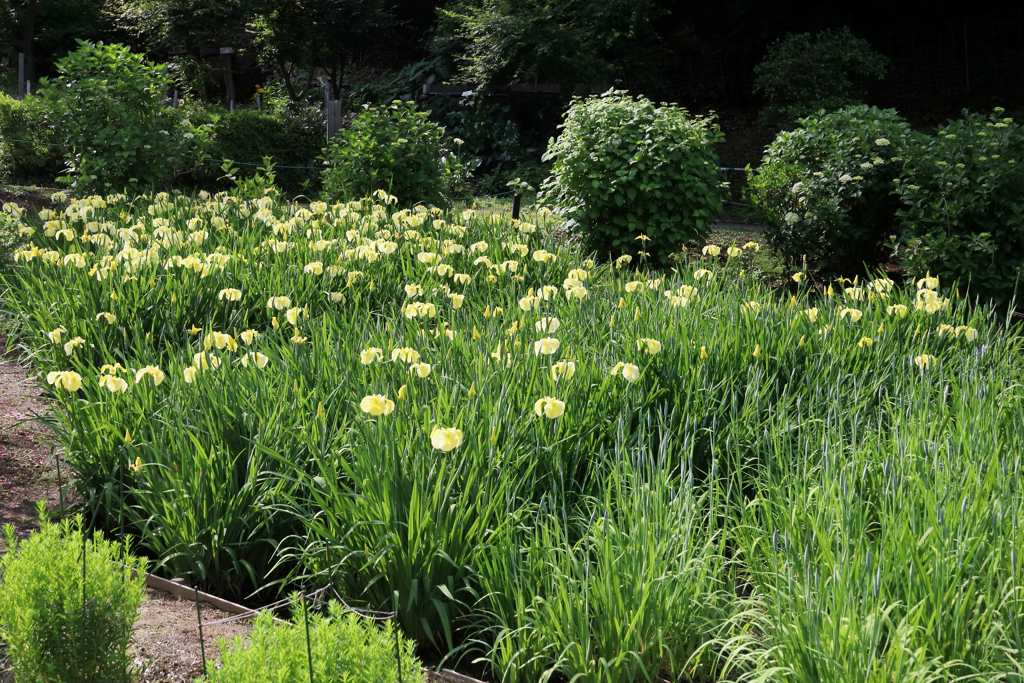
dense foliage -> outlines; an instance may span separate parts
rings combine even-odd
[[[323,189],[330,197],[346,199],[368,197],[374,191],[382,190],[398,196],[406,203],[428,202],[439,204],[452,192],[463,189],[469,169],[461,158],[460,143],[447,138],[444,128],[429,120],[428,112],[418,111],[415,102],[396,101],[386,106],[366,106],[349,125],[333,137],[324,154],[325,168],[322,175]]]
[[[665,264],[670,254],[683,248],[686,242],[703,238],[722,211],[723,194],[712,145],[723,138],[712,118],[694,117],[675,105],[658,107],[644,97],[633,98],[620,91],[609,91],[603,95],[575,101],[566,114],[561,134],[551,142],[543,160],[552,162],[551,175],[542,188],[544,200],[571,230],[581,235],[587,248],[595,250],[600,257],[634,256],[645,251],[655,263]]]
[[[219,644],[222,653],[221,666],[200,682],[205,683],[307,683],[309,679],[309,659],[311,655],[314,680],[323,683],[379,683],[383,681],[401,683],[421,683],[424,679],[422,664],[414,654],[414,643],[394,633],[393,625],[389,622],[382,628],[347,611],[339,602],[333,601],[328,604],[328,616],[313,612],[311,607],[304,612],[300,603],[293,606],[294,623],[282,623],[270,613],[262,613],[256,617],[253,628],[246,636],[237,636],[232,644],[222,639]],[[306,638],[308,618],[309,651]],[[298,603],[298,596],[291,596]]]
[[[1024,128],[997,109],[990,117],[965,111],[962,118],[940,127],[935,136],[917,136],[907,155],[899,190],[903,205],[899,214],[904,226],[902,253],[905,265],[911,275],[922,276],[929,271],[948,281],[956,280],[970,295],[1005,303],[1024,292]]]
[[[130,659],[127,648],[144,594],[146,563],[128,554],[128,545],[104,540],[101,535],[86,539],[80,516],[57,523],[46,523],[45,504],[40,504],[43,521],[40,531],[23,540],[17,539],[12,525],[5,526],[7,551],[0,559],[0,637],[6,646],[17,680],[62,683],[130,683]]]
[[[798,121],[796,130],[781,132],[768,148],[756,173],[748,170],[749,196],[766,226],[766,237],[796,271],[806,267],[827,277],[843,274],[850,275],[878,266],[887,254],[886,245],[890,237],[898,234],[896,183],[905,165],[908,144],[914,139],[909,125],[893,110],[881,110],[875,107],[857,106],[830,113],[821,112]]]
[[[756,244],[710,246],[669,273],[594,263],[543,214],[536,223],[398,206],[382,192],[376,200],[302,206],[263,196],[93,196],[19,219],[22,240],[3,301],[58,404],[56,430],[89,512],[111,527],[121,522],[174,575],[192,575],[221,593],[243,593],[281,578],[284,586],[333,587],[349,604],[397,612],[397,623],[424,648],[483,657],[495,678],[517,683],[549,676],[608,683],[721,675],[756,681],[768,670],[789,681],[852,680],[872,666],[882,680],[1009,679],[1019,667],[1024,600],[1016,548],[1024,542],[1022,477],[1024,378],[1019,331],[925,277],[903,289],[885,278],[810,287],[804,279],[783,299],[740,271]]]
[[[656,25],[664,11],[652,0],[457,0],[439,11],[439,25],[434,38],[434,50],[457,64],[463,79],[482,88],[502,87],[515,82],[535,82],[539,78],[562,84],[565,91],[586,92],[596,85],[629,77],[632,82],[651,80],[644,73],[650,69],[658,40]]]
[[[867,41],[855,37],[846,26],[839,30],[825,30],[812,37],[809,33],[789,34],[770,45],[764,59],[755,68],[755,93],[761,93],[768,101],[762,112],[762,120],[767,123],[789,123],[821,109],[833,110],[859,102],[861,96],[854,84],[854,80],[883,79],[891,64],[888,58],[874,51]]]
[[[282,189],[293,193],[302,190],[304,181],[317,186],[319,177],[317,160],[325,145],[324,115],[322,111],[310,108],[295,109],[285,108],[263,111],[243,109],[220,113],[215,117],[197,107],[193,110],[186,110],[186,115],[195,123],[212,122],[212,140],[207,152],[213,160],[230,160],[239,165],[237,173],[242,177],[255,175],[264,157],[271,157],[277,165],[296,168],[280,169],[279,182]],[[192,172],[190,177],[202,187],[213,189],[217,179],[221,177],[219,161],[205,162],[203,167]]]
[[[7,140],[0,140],[0,180],[51,182],[63,170],[63,156],[58,137],[55,132],[44,125],[39,115],[30,116],[26,102],[0,93],[0,137]],[[24,140],[28,142],[14,142],[10,140]],[[41,145],[28,143],[39,142],[46,143]]]
[[[118,190],[143,187],[164,187],[180,172],[197,164],[209,134],[208,128],[194,125],[176,109],[167,109],[165,93],[172,81],[162,73],[162,67],[145,65],[143,57],[120,45],[94,44],[80,41],[79,49],[56,63],[60,76],[52,81],[42,79],[40,91],[32,103],[65,144],[70,178],[80,193],[94,188]]]

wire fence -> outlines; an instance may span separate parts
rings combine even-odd
[[[959,94],[1000,91],[1005,92],[1024,90],[1024,10],[1013,13],[992,14],[933,24],[867,37],[874,48],[894,61],[892,73],[873,91],[904,95]]]
[[[1008,94],[1024,92],[1024,9],[1009,12],[995,13],[877,33],[862,36],[878,51],[892,60],[893,68],[881,83],[855,82],[861,91],[885,96],[922,97],[970,94]],[[694,41],[690,47],[657,66],[655,75],[665,96],[708,102],[723,99],[746,99],[751,96],[754,84],[754,68],[765,56],[768,45],[757,43],[712,44]]]

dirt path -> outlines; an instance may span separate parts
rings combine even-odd
[[[36,502],[44,498],[51,513],[59,510],[59,496],[57,488],[57,473],[51,445],[54,441],[52,432],[35,419],[47,414],[48,407],[30,366],[19,361],[17,351],[9,348],[7,339],[0,332],[0,525],[13,524],[17,537],[24,537],[37,527]],[[6,543],[0,533],[0,553],[4,552]],[[66,484],[67,470],[62,472],[62,481]]]

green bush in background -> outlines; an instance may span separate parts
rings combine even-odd
[[[859,103],[860,98],[851,78],[883,80],[891,64],[890,59],[872,49],[868,41],[855,37],[846,26],[838,30],[825,30],[812,37],[810,33],[789,34],[770,45],[765,57],[754,69],[756,75],[754,92],[763,94],[768,101],[761,113],[761,122],[770,125],[791,122],[821,109],[830,110]]]
[[[553,162],[551,174],[542,187],[543,202],[551,205],[555,213],[565,219],[568,227],[580,233],[588,248],[596,250],[600,256],[636,255],[643,248],[655,263],[662,263],[688,241],[702,239],[723,210],[723,195],[712,145],[723,138],[719,128],[711,118],[689,116],[686,110],[675,106],[657,107],[643,96],[633,99],[624,92],[611,90],[600,96],[575,101],[565,115],[561,136],[551,141],[543,159]],[[649,242],[637,241],[645,235]]]
[[[84,545],[81,516],[51,524],[44,520],[39,531],[23,541],[18,541],[10,524],[4,528],[8,551],[0,560],[0,570],[3,580],[0,596],[0,636],[5,641],[17,681],[64,683],[127,683],[131,680],[127,647],[144,593],[145,561],[132,557],[124,545],[106,541],[98,534]],[[83,547],[85,551],[85,570],[83,578]]]
[[[338,602],[330,602],[328,617],[314,613],[309,615],[309,639],[315,681],[319,683],[379,683],[383,681],[403,683],[419,683],[423,681],[422,664],[414,654],[414,642],[403,636],[397,638],[390,621],[382,629],[346,610]],[[305,622],[302,607],[297,605],[293,609],[295,624],[277,622],[270,613],[262,613],[256,618],[253,630],[246,637],[238,636],[232,643],[223,638],[219,643],[222,654],[221,667],[202,680],[208,683],[306,683],[309,679],[309,670]],[[396,643],[401,643],[401,670],[399,674]]]
[[[215,116],[213,112],[190,105],[185,107],[189,117],[194,123],[210,122],[213,128],[212,141],[206,153],[214,159],[226,159],[240,164],[236,170],[237,175],[242,178],[254,176],[264,157],[270,156],[278,166],[317,167],[322,164],[316,159],[322,152],[325,142],[325,125],[323,111],[310,108],[262,110],[238,109]],[[277,182],[283,189],[294,192],[299,191],[305,181],[319,183],[319,170],[284,168],[279,170]],[[207,161],[189,175],[195,183],[211,190],[217,188],[217,181],[221,178],[220,163]]]
[[[44,125],[41,116],[29,114],[25,101],[0,93],[0,138],[41,142],[50,144],[30,144],[0,140],[0,181],[36,182],[49,185],[63,169],[63,150],[55,145],[61,142],[55,132]]]
[[[1024,283],[1024,128],[1009,118],[1001,118],[1002,109],[997,109],[990,117],[965,111],[962,118],[939,128],[936,136],[919,136],[906,158],[899,190],[903,205],[900,214],[903,225],[903,258],[905,267],[912,276],[919,277],[929,271],[948,282],[958,279],[962,286],[968,286],[971,295],[1006,303]]]
[[[895,111],[860,105],[829,113],[822,112],[800,120],[797,130],[780,133],[769,147],[756,173],[748,171],[748,194],[766,227],[765,236],[792,267],[815,270],[825,277],[863,272],[865,264],[869,269],[884,261],[888,238],[899,231],[896,215],[900,202],[892,192],[903,167],[907,146],[913,137],[910,127]]]
[[[33,107],[65,143],[70,178],[78,191],[111,190],[140,191],[147,188],[164,187],[183,171],[198,164],[198,157],[208,143],[209,127],[193,125],[182,110],[167,108],[165,94],[172,82],[160,66],[144,65],[144,57],[120,45],[79,41],[79,49],[57,62],[59,77],[54,80],[41,79],[39,95],[31,100]]]
[[[369,106],[359,113],[349,127],[338,132],[330,142],[324,156],[326,164],[322,177],[324,191],[334,199],[356,199],[368,196],[376,190],[384,190],[397,197],[404,204],[424,203],[442,204],[447,196],[464,188],[468,173],[468,165],[461,160],[459,145],[446,138],[445,128],[430,121],[427,112],[417,111],[415,103],[395,101],[384,107]]]

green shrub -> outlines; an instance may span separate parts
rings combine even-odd
[[[314,679],[319,683],[378,683],[382,681],[398,681],[402,683],[420,683],[423,679],[422,664],[414,654],[414,642],[402,636],[398,642],[390,621],[382,629],[344,609],[337,601],[329,604],[329,616],[311,614],[309,620],[309,639],[313,663]],[[256,680],[265,683],[307,683],[309,676],[305,623],[301,606],[293,610],[296,624],[279,623],[268,613],[262,613],[256,618],[253,630],[246,637],[238,636],[231,644],[224,639],[219,643],[222,654],[221,667],[204,680],[208,683],[249,683]],[[401,677],[396,659],[396,644],[401,641]]]
[[[791,266],[808,267],[826,277],[861,270],[865,264],[870,268],[880,263],[886,254],[885,245],[887,238],[898,231],[897,211],[900,203],[893,192],[912,133],[909,127],[895,111],[860,105],[828,114],[822,112],[799,121],[799,127],[791,132],[782,132],[768,148],[757,173],[749,173],[748,195],[766,226],[766,237]]]
[[[793,121],[821,109],[832,110],[860,102],[850,77],[883,79],[890,65],[889,58],[874,51],[867,41],[855,37],[846,26],[838,30],[825,30],[813,37],[809,33],[789,34],[769,46],[766,56],[755,68],[755,93],[761,92],[768,101],[761,114],[762,122],[768,124]]]
[[[688,241],[704,238],[722,210],[722,194],[712,144],[722,140],[720,129],[711,118],[689,116],[685,109],[674,106],[658,107],[642,96],[634,100],[623,91],[611,90],[600,96],[575,101],[566,113],[561,135],[551,141],[543,159],[553,161],[551,174],[542,187],[544,202],[553,205],[554,212],[566,219],[568,227],[581,233],[588,248],[596,250],[600,256],[638,253],[642,244],[636,241],[644,235],[651,240],[643,245],[655,263],[661,263]]]
[[[213,140],[208,150],[209,156],[215,159],[228,159],[240,164],[235,173],[242,178],[256,175],[263,159],[270,156],[278,166],[316,167],[325,142],[323,112],[314,109],[262,111],[247,109],[238,109],[220,114],[213,127]],[[305,180],[318,181],[318,172],[304,169],[280,168],[277,182],[285,189],[298,192]],[[192,175],[197,183],[211,188],[222,175],[219,170],[219,162],[207,162]],[[195,123],[210,117],[210,113],[189,114]]]
[[[7,525],[4,530],[9,550],[0,560],[4,588],[0,592],[0,634],[7,646],[17,681],[84,683],[130,682],[128,644],[144,593],[145,562],[129,555],[125,546],[104,540],[98,533],[86,546],[84,592],[83,587],[83,538],[82,521],[80,516],[73,521],[67,519],[58,524],[43,523],[39,532],[20,542],[15,538],[13,526]]]
[[[46,127],[39,116],[30,115],[25,104],[27,100],[19,100],[0,92],[0,138],[43,142],[49,145],[40,145],[6,141],[0,140],[0,180],[34,181],[50,185],[63,168],[63,154],[61,149],[55,146],[59,141],[54,131]]]
[[[938,129],[937,136],[919,136],[906,159],[900,191],[903,206],[899,213],[903,224],[904,264],[910,274],[918,278],[928,271],[946,281],[959,280],[962,285],[969,285],[970,293],[1006,303],[1024,280],[1024,128],[1009,118],[998,118],[1003,110],[997,108],[992,116],[965,112],[962,118]]]
[[[386,190],[406,205],[421,202],[441,204],[449,193],[461,191],[464,187],[468,168],[458,155],[458,147],[446,138],[444,128],[430,121],[427,112],[417,111],[414,102],[395,101],[385,107],[369,106],[357,115],[349,127],[338,132],[330,142],[324,157],[327,164],[322,176],[324,191],[332,197],[349,199],[366,197],[376,190]]]
[[[59,77],[52,81],[40,79],[40,92],[33,102],[66,144],[71,177],[79,191],[138,189],[165,186],[177,175],[198,163],[197,157],[208,143],[209,127],[193,125],[181,109],[167,109],[164,93],[172,83],[159,66],[146,66],[142,55],[133,54],[127,47],[79,41],[79,49],[57,62]]]

